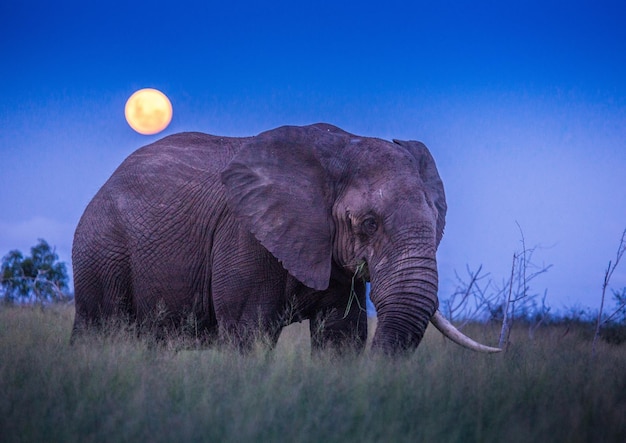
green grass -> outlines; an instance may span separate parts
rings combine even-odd
[[[480,355],[451,344],[430,327],[420,348],[408,357],[390,359],[369,354],[359,356],[311,355],[307,329],[303,323],[286,328],[277,348],[271,352],[260,345],[248,356],[229,349],[180,350],[174,341],[157,347],[149,341],[133,338],[123,330],[113,331],[105,337],[92,337],[72,347],[68,343],[73,315],[73,307],[27,308],[0,308],[0,440],[4,442],[141,441],[180,441],[235,442],[250,441],[347,442],[355,441],[508,442],[626,442],[626,348],[601,344],[595,359],[591,360],[589,336],[557,327],[539,329],[531,341],[523,329],[513,331],[513,344],[504,355]],[[493,345],[498,331],[476,326],[468,333]]]

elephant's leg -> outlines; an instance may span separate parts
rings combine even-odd
[[[72,331],[71,342],[73,342],[89,328],[100,329],[107,326],[112,319],[121,318],[131,321],[132,317],[131,306],[132,290],[129,267],[126,260],[111,261],[101,247],[97,252],[90,255],[82,255],[74,258],[75,306],[75,319]]]
[[[367,322],[365,284],[360,281],[354,284],[354,294],[350,296],[351,286],[332,286],[324,294],[323,298],[324,306],[316,311],[310,320],[311,345],[314,353],[329,346],[338,349],[349,348],[359,351],[363,351],[367,338]],[[350,307],[347,313],[348,303]]]
[[[281,316],[283,312],[285,284],[288,275],[277,260],[248,233],[217,236],[213,256],[211,291],[221,341],[232,342],[244,350],[249,349],[256,339],[262,339],[271,346],[275,345],[283,325]],[[235,247],[233,241],[237,242]]]

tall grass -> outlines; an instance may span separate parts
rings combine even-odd
[[[24,441],[68,442],[77,441],[222,441],[310,441],[339,442],[362,441],[511,442],[526,441],[557,442],[626,441],[626,348],[599,344],[595,360],[590,357],[591,337],[551,326],[537,330],[533,341],[519,330],[505,355],[479,355],[446,341],[430,327],[421,346],[414,354],[394,360],[375,355],[310,355],[308,331],[299,324],[286,329],[276,349],[270,351],[260,344],[248,356],[229,349],[181,350],[174,342],[156,346],[151,341],[138,339],[121,328],[102,337],[94,336],[72,346],[68,344],[73,308],[19,308],[0,308],[0,438],[3,442]],[[497,338],[497,331],[476,328],[469,333],[492,344]]]

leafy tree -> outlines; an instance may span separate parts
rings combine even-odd
[[[31,255],[25,257],[19,250],[13,250],[3,257],[0,269],[1,286],[0,296],[5,302],[12,303],[18,300],[25,301],[54,301],[67,298],[68,282],[68,277],[65,263],[59,261],[58,256],[45,240],[39,239],[37,244],[31,248]]]

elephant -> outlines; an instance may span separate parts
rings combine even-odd
[[[72,250],[76,310],[72,341],[88,328],[119,317],[136,323],[156,325],[155,330],[182,330],[192,317],[194,334],[208,342],[232,340],[241,348],[249,348],[260,331],[273,346],[285,324],[309,319],[312,350],[352,347],[363,351],[367,337],[366,280],[371,286],[370,297],[378,315],[371,349],[390,354],[416,349],[430,321],[456,343],[481,352],[495,352],[499,349],[481,345],[456,330],[438,311],[436,250],[442,238],[447,207],[443,185],[429,150],[420,142],[356,136],[330,124],[320,123],[307,126],[284,126],[250,137],[223,137],[194,132],[174,134],[139,149],[126,158],[88,204],[76,228]]]

